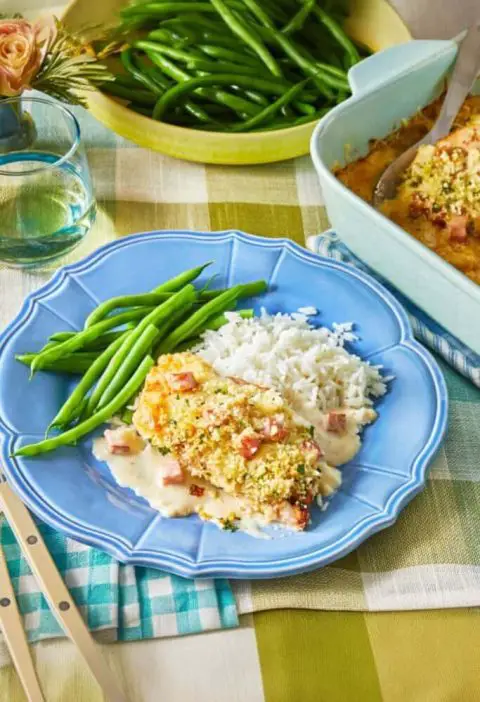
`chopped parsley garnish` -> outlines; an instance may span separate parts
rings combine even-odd
[[[312,438],[314,437],[314,435],[315,429],[313,425],[311,425],[308,430],[309,433]]]
[[[157,447],[157,449],[160,454],[165,456],[166,455],[170,453],[170,450],[166,447]]]
[[[228,531],[235,532],[238,530],[238,527],[233,520],[227,519],[226,518],[223,522],[223,529]]]
[[[305,468],[304,464],[299,464],[297,467],[297,472],[300,474],[305,474]]]

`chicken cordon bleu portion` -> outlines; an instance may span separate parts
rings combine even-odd
[[[159,464],[164,486],[188,484],[189,493],[201,497],[207,486],[234,498],[240,513],[234,509],[231,519],[240,519],[246,516],[259,519],[264,523],[277,522],[302,531],[309,521],[308,506],[316,496],[330,494],[340,483],[339,471],[322,460],[322,450],[313,438],[313,433],[309,427],[297,422],[294,414],[276,390],[249,383],[234,377],[222,377],[205,361],[195,354],[188,352],[162,356],[147,377],[133,416],[133,425],[140,436],[161,458]],[[196,511],[205,519],[212,518],[203,500],[189,510]]]

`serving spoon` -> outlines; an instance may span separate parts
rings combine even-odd
[[[376,185],[373,196],[373,204],[378,209],[385,199],[394,199],[402,174],[414,159],[419,147],[423,145],[430,145],[447,136],[460,109],[465,99],[471,90],[480,69],[480,24],[475,23],[467,32],[459,48],[453,72],[440,113],[432,129],[420,140],[404,152],[391,164],[385,170]]]

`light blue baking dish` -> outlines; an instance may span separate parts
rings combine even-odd
[[[349,79],[353,95],[319,122],[312,136],[311,153],[322,188],[328,215],[334,229],[351,250],[475,352],[480,353],[480,287],[350,191],[332,173],[333,167],[367,154],[369,140],[384,137],[400,125],[401,120],[411,116],[438,96],[456,56],[457,42],[453,41],[412,41],[375,54],[350,70]],[[480,90],[480,79],[473,91],[478,94]]]

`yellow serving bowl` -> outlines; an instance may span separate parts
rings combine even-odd
[[[88,108],[97,119],[118,134],[140,145],[177,158],[197,162],[232,165],[269,163],[288,159],[308,153],[310,138],[316,122],[279,130],[241,134],[231,134],[201,131],[160,122],[138,114],[129,109],[120,102],[96,90],[88,95]],[[351,37],[375,52],[409,40],[411,36],[404,23],[386,0],[350,0],[351,12],[345,27]],[[126,0],[73,0],[63,15],[63,20],[69,29],[78,30],[88,25],[110,22],[120,8],[126,4]]]

